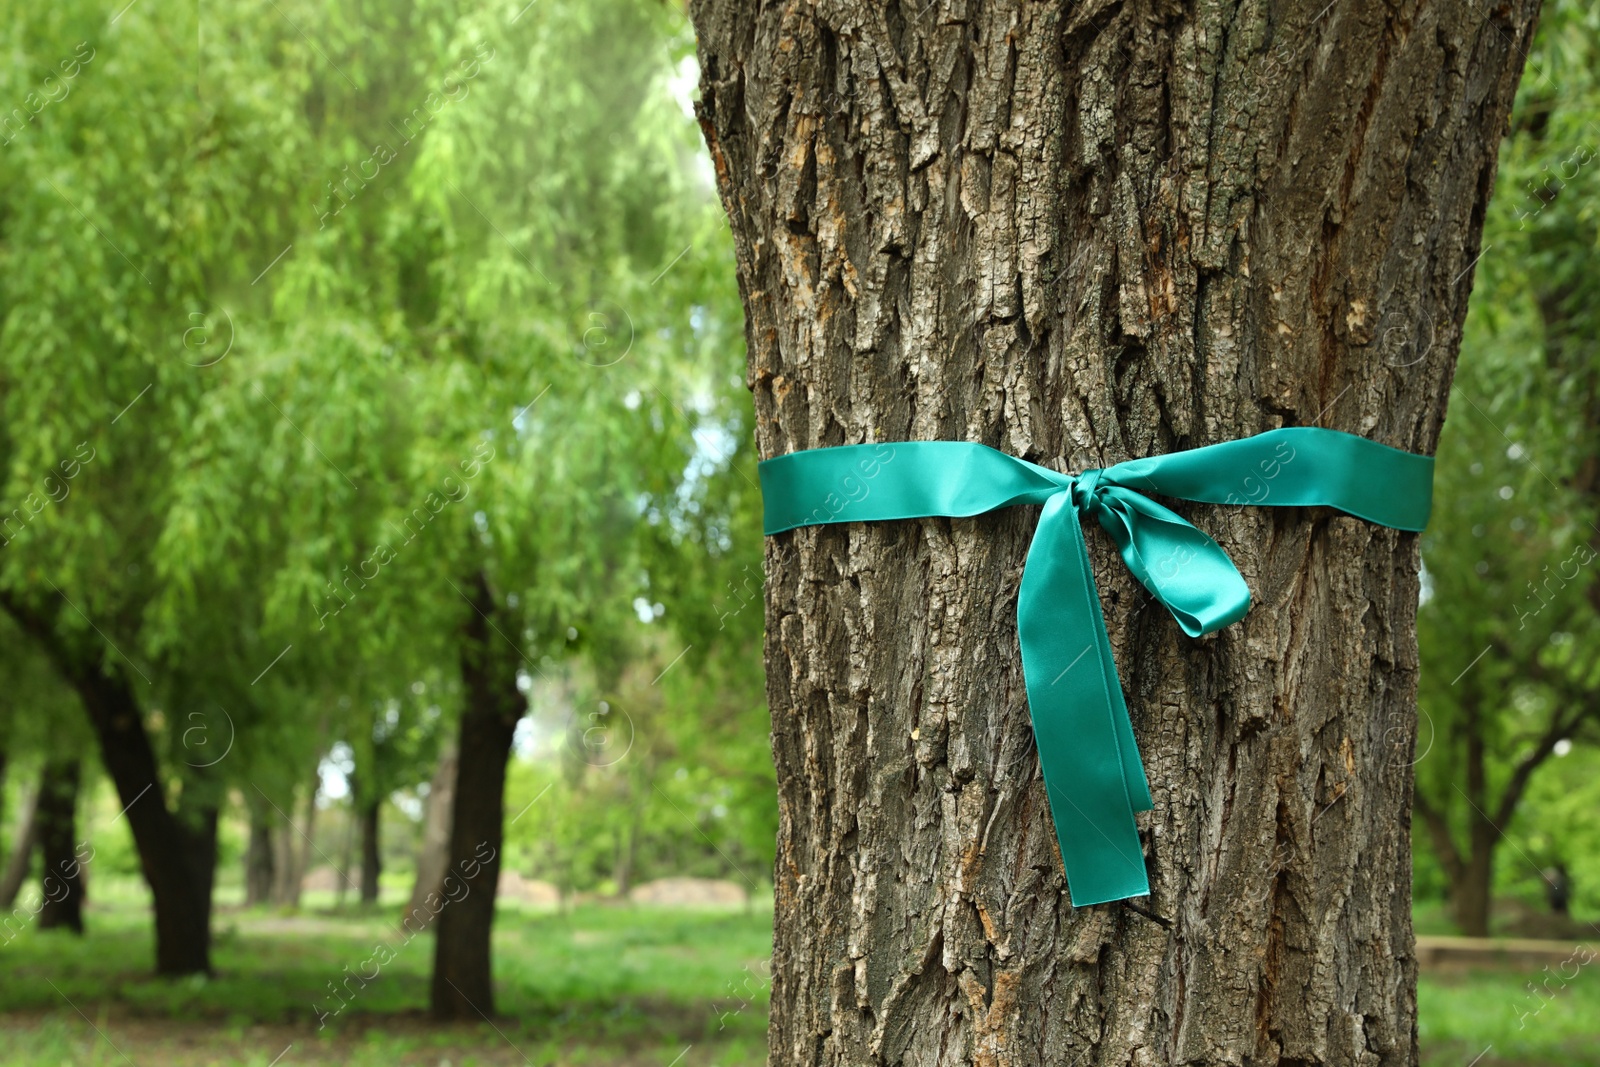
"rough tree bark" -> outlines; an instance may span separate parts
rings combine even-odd
[[[826,0],[781,4],[694,0],[702,73],[699,113],[735,239],[761,455],[873,440],[972,439],[1059,470],[1079,470],[1293,425],[1319,424],[1431,454],[1442,422],[1498,147],[1535,17],[1536,0],[1421,4],[1225,3]],[[1012,509],[971,519],[821,526],[767,539],[766,661],[780,799],[770,1051],[771,1064],[1409,1064],[1416,1061],[1415,966],[1410,919],[1410,770],[1383,738],[1415,733],[1417,538],[1319,509],[1177,506],[1232,554],[1255,595],[1251,615],[1211,638],[1193,642],[1138,588],[1099,529],[1088,531],[1096,578],[1156,806],[1141,822],[1153,888],[1150,898],[1074,910],[1069,902],[1029,729],[1015,623],[1017,587],[1037,509]]]
[[[457,745],[459,769],[451,810],[450,844],[437,919],[435,953],[430,993],[430,1015],[439,1020],[477,1020],[494,1014],[491,937],[504,828],[504,784],[516,726],[526,709],[526,700],[516,683],[519,654],[489,621],[497,609],[486,578],[480,572],[474,585],[473,608],[463,627],[460,644],[460,665],[465,696]]]
[[[39,918],[40,929],[67,928],[81,935],[83,928],[84,881],[78,851],[76,814],[81,772],[79,760],[74,757],[52,759],[44,765],[38,808],[42,903]]]

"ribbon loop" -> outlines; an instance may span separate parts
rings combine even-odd
[[[1152,596],[1166,607],[1189,637],[1211,633],[1243,617],[1250,605],[1250,592],[1232,560],[1216,542],[1181,516],[1139,494],[1110,485],[1102,492],[1108,502],[1099,515],[1101,525],[1112,536],[1126,565]]]
[[[1433,460],[1339,432],[1314,428],[1285,428],[1234,441],[1064,475],[972,442],[922,442],[848,446],[801,451],[760,463],[766,534],[817,524],[940,516],[964,517],[1019,504],[1044,505],[1024,567],[1018,602],[1019,639],[1031,720],[1072,901],[1078,907],[1150,893],[1134,812],[1151,809],[1152,802],[1114,662],[1079,518],[1092,516],[1110,534],[1129,570],[1191,637],[1210,633],[1242,618],[1250,606],[1250,590],[1231,559],[1212,539],[1185,519],[1134,489],[1200,502],[1276,506],[1330,505],[1358,518],[1403,530],[1422,530],[1430,511]]]

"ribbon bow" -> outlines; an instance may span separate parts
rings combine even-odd
[[[1025,563],[1018,599],[1019,640],[1033,728],[1072,901],[1081,906],[1149,894],[1149,885],[1134,814],[1153,807],[1110,647],[1079,519],[1092,517],[1110,533],[1131,572],[1193,638],[1241,619],[1250,607],[1250,591],[1230,558],[1209,536],[1135,489],[1191,501],[1232,505],[1329,506],[1383,526],[1420,532],[1431,508],[1433,460],[1345,433],[1317,428],[1283,428],[1242,439],[1067,475],[968,441],[871,444],[804,450],[759,463],[766,535],[808,525],[928,517],[966,517],[1013,505],[1044,505]]]

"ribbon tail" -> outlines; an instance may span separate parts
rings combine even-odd
[[[1045,503],[1026,562],[1018,602],[1019,637],[1033,728],[1073,905],[1082,906],[1149,894],[1149,885],[1134,814],[1153,806],[1115,668],[1080,522],[1067,493],[1057,493]]]

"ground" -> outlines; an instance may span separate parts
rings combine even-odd
[[[348,1064],[354,1067],[469,1067],[524,1064],[610,1067],[725,1067],[763,1064],[771,908],[668,908],[590,904],[566,911],[504,910],[496,926],[498,1018],[472,1026],[436,1027],[422,1017],[432,945],[427,934],[410,941],[393,930],[390,918],[324,909],[297,915],[233,909],[219,913],[214,978],[167,982],[149,977],[152,947],[148,922],[137,900],[99,902],[89,913],[90,932],[85,938],[27,928],[0,948],[0,1066],[113,1065],[192,1067],[248,1067]],[[1542,974],[1501,973],[1425,976],[1420,990],[1424,1064],[1428,1067],[1600,1067],[1600,974],[1591,963],[1563,982]]]

